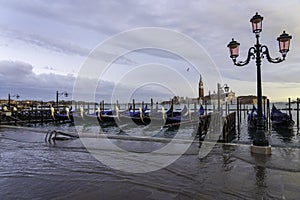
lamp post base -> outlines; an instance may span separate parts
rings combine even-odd
[[[271,148],[270,144],[269,146],[257,146],[252,144],[251,147],[251,153],[259,154],[270,155],[271,155]]]

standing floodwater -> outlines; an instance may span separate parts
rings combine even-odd
[[[251,155],[248,144],[234,144],[230,145],[216,144],[212,151],[203,159],[198,159],[199,145],[196,141],[191,145],[187,152],[171,165],[156,171],[147,173],[128,173],[115,170],[108,167],[101,163],[89,154],[79,139],[65,140],[50,144],[44,141],[45,134],[49,127],[27,128],[0,128],[0,199],[299,199],[300,195],[299,189],[300,185],[300,157],[299,143],[292,148],[273,147],[272,156]],[[158,141],[142,141],[126,140],[122,139],[111,139],[121,147],[143,151],[151,148],[156,149],[166,144]],[[116,135],[120,134],[116,128],[106,128],[106,134]],[[171,130],[160,133],[160,137],[167,137],[173,134]],[[56,127],[62,130],[75,131],[74,127]],[[91,127],[86,130],[96,129],[100,127]]]

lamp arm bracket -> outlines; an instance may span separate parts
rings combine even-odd
[[[239,61],[233,60],[235,65],[238,66],[243,66],[247,65],[250,61],[251,57],[253,60],[255,57],[256,49],[254,47],[250,47],[252,48],[249,48],[247,57],[245,61]]]
[[[264,54],[265,55],[268,61],[272,63],[279,63],[285,60],[285,57],[280,58],[280,57],[275,58],[271,58],[268,47],[264,45],[262,45],[260,50],[262,53],[261,52],[261,57],[264,58]]]
[[[59,96],[67,94],[67,92],[65,91],[57,94],[59,95]]]

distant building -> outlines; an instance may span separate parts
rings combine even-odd
[[[171,99],[168,101],[164,101],[160,102],[162,105],[167,104],[171,104],[173,99],[173,103],[176,104],[187,104],[185,103],[194,104],[217,104],[218,102],[218,95],[215,91],[211,94],[210,90],[209,93],[209,94],[205,96],[204,93],[204,84],[201,74],[200,76],[198,86],[198,97],[194,98],[183,97],[175,96]],[[222,104],[226,102],[227,102],[230,104],[236,104],[236,99],[235,92],[231,91],[227,93],[226,94],[222,88],[219,92],[220,102]]]
[[[163,101],[159,103],[163,105],[167,104],[167,105],[172,103],[173,100],[173,104],[178,104],[186,102],[185,101],[184,97],[174,96],[173,98],[167,101]]]
[[[220,103],[222,104],[226,102],[230,104],[236,104],[236,99],[235,92],[231,91],[227,93],[224,92],[224,90],[220,89],[219,93]],[[217,104],[218,100],[218,93],[215,92],[215,90],[212,94],[209,90],[209,94],[205,96],[202,98],[201,99],[203,102],[203,104]]]
[[[242,96],[236,97],[239,99],[239,103],[242,104],[257,104],[257,97],[253,95],[249,95],[247,96]],[[267,103],[267,97],[265,96],[262,97],[262,102],[263,104]]]
[[[236,99],[237,99],[235,95],[235,91],[234,93],[232,90],[228,93],[227,98],[228,103],[232,104],[236,104]]]
[[[202,80],[202,76],[200,75],[199,83],[198,88],[198,98],[199,100],[204,97],[204,85]]]

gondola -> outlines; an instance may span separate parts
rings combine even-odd
[[[137,110],[133,110],[131,105],[127,110],[120,112],[117,106],[114,110],[105,110],[101,112],[99,108],[95,113],[91,114],[84,113],[83,110],[73,113],[75,123],[80,124],[94,124],[98,122],[100,126],[111,125],[123,125],[132,126],[130,125],[139,126],[146,126],[148,125],[160,127],[167,126],[171,126],[180,125],[181,123],[193,121],[198,121],[199,116],[204,115],[204,109],[202,105],[199,109],[198,112],[192,113],[190,111],[186,106],[180,111],[174,111],[172,105],[166,112],[163,107],[161,112],[155,111],[156,110],[149,111],[146,104],[145,108],[140,108]]]
[[[255,106],[254,107],[254,104],[252,109],[248,114],[248,120],[247,118],[248,124],[248,129],[251,130],[256,130],[257,124],[258,112]],[[263,120],[264,126],[266,129],[266,117],[267,116],[263,115]]]
[[[289,114],[281,112],[281,111],[276,108],[274,104],[273,104],[271,112],[271,119],[272,125],[274,128],[281,129],[289,129],[289,130],[293,129],[295,123],[292,118],[292,114],[290,112]]]
[[[139,110],[134,112],[131,106],[127,111],[118,114],[118,122],[122,124],[124,123],[128,123],[129,124],[133,122],[134,124],[139,125],[143,125],[147,126],[148,125],[161,127],[161,126],[173,124],[177,124],[186,119],[188,119],[188,115],[184,116],[187,112],[188,114],[188,108],[187,110],[186,106],[181,110],[183,111],[174,111],[172,105],[166,112],[163,107],[161,112],[156,111],[152,111],[148,112],[147,105],[143,108],[139,108]]]
[[[146,111],[148,110],[147,105],[143,108],[139,108],[138,111],[132,109],[132,106],[130,106],[128,110],[121,112],[119,112],[117,106],[115,111],[116,115],[114,117],[116,122],[122,124],[129,124],[133,123],[137,125],[148,125],[151,123],[151,119],[148,112]]]
[[[171,107],[166,113],[166,118],[164,126],[178,126],[184,124],[189,124],[194,122],[198,123],[199,121],[199,117],[203,115],[204,115],[204,109],[202,105],[201,105],[198,111],[198,112],[191,113],[189,109],[185,106],[184,107],[181,111],[170,112],[171,109],[174,109]]]
[[[256,129],[257,119],[257,110],[255,106],[254,107],[254,104],[252,109],[248,114],[248,119],[247,117],[248,125],[248,129]]]
[[[101,111],[99,107],[95,113],[85,113],[82,107],[80,110],[76,112],[73,113],[73,115],[74,121],[76,125],[93,125],[103,123],[107,124],[108,123],[114,123],[113,111],[109,110]]]
[[[200,116],[204,115],[204,113],[205,111],[203,106],[201,105],[198,111],[198,116]]]
[[[54,119],[60,121],[73,121],[73,117],[72,113],[67,114],[69,113],[55,113],[54,115]]]
[[[62,121],[69,121],[73,122],[74,121],[73,116],[72,109],[72,105],[69,109],[67,106],[63,112],[56,112],[55,114],[54,109],[50,112],[53,112],[52,116],[53,116],[55,120]]]

